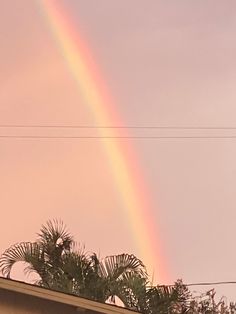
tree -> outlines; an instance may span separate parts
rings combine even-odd
[[[236,304],[232,302],[228,305],[227,306],[226,298],[224,297],[223,296],[220,300],[216,301],[215,297],[216,293],[214,289],[212,289],[204,293],[199,296],[193,297],[192,296],[188,311],[189,314],[232,314],[236,313]]]
[[[188,289],[181,280],[177,280],[174,285],[170,286],[165,286],[147,287],[146,292],[146,308],[141,311],[148,314],[157,314],[180,313],[186,313],[188,309],[188,304],[191,297],[190,291]]]
[[[131,254],[121,254],[112,256],[108,256],[101,260],[95,253],[90,254],[86,253],[84,247],[77,247],[75,241],[62,222],[54,220],[48,222],[42,226],[35,242],[23,242],[14,244],[5,251],[0,258],[0,269],[5,277],[10,278],[12,267],[18,262],[25,262],[24,273],[36,273],[39,279],[35,280],[35,284],[51,289],[73,294],[102,302],[108,301],[115,303],[116,296],[122,301],[125,307],[139,311],[145,314],[190,313],[195,313],[192,309],[196,307],[186,286],[179,280],[172,286],[163,286],[149,287],[148,277],[145,266],[138,258]]]
[[[78,295],[103,302],[107,301],[110,298],[113,302],[116,295],[120,298],[126,307],[136,309],[141,308],[140,301],[144,302],[146,289],[145,289],[148,278],[146,270],[141,260],[130,254],[122,254],[113,256],[109,256],[101,261],[95,253],[91,254],[84,252],[84,249],[77,249],[73,238],[62,222],[54,221],[49,221],[40,228],[37,241],[33,242],[23,242],[15,244],[6,250],[2,255],[0,259],[0,268],[4,276],[10,277],[12,268],[15,263],[21,261],[26,263],[25,273],[36,273],[41,278],[34,283],[39,285],[48,288]]]

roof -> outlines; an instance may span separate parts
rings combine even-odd
[[[114,305],[102,303],[73,295],[60,292],[48,289],[34,285],[23,282],[13,280],[1,277],[0,278],[0,290],[2,289],[22,294],[37,297],[46,300],[54,301],[55,302],[73,306],[79,309],[89,310],[100,313],[113,314],[125,314],[138,313],[131,310]]]

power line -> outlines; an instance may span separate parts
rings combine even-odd
[[[0,128],[62,128],[67,129],[65,128],[72,129],[160,129],[181,130],[236,130],[236,126],[158,126],[154,125],[148,126],[144,125],[144,126],[137,125],[117,126],[119,125],[114,126],[110,126],[90,125],[55,125],[49,124],[51,125],[35,124],[28,125],[26,124],[0,124]]]
[[[236,281],[220,281],[218,282],[206,282],[194,283],[184,284],[187,286],[202,286],[217,285],[221,285],[232,284],[236,284]]]
[[[207,282],[191,283],[183,283],[184,286],[189,286],[187,287],[194,286],[210,286],[221,285],[236,284],[236,281],[219,281],[215,282]],[[173,287],[176,285],[174,284],[170,284],[172,285],[165,284],[167,285],[158,285],[158,286],[162,287],[169,286],[169,287]],[[151,287],[153,286],[148,286]]]
[[[4,139],[9,139],[13,138],[18,139],[142,139],[193,139],[236,139],[236,135],[232,135],[226,136],[228,135],[222,136],[63,136],[33,135],[0,135],[0,138]]]

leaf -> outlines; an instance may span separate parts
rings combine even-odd
[[[20,261],[28,263],[32,263],[32,257],[33,257],[37,260],[39,259],[42,252],[41,253],[40,247],[35,241],[34,243],[28,242],[23,242],[13,245],[5,251],[2,255],[0,259],[0,269],[1,269],[4,276],[9,277],[10,277],[10,273],[12,268],[15,263]]]
[[[67,231],[66,227],[62,221],[54,220],[53,221],[49,220],[46,224],[41,227],[40,232],[39,234],[38,232],[39,239],[39,243],[41,243],[43,247],[49,251],[50,252],[53,248],[57,247],[62,249],[63,250],[67,250],[71,249],[71,248],[74,243],[74,241],[72,235]]]
[[[136,275],[146,278],[147,278],[147,274],[146,269],[144,265],[141,260],[140,260],[133,255],[127,254],[120,254],[122,255],[107,256],[100,264],[100,269],[101,275],[105,277],[109,277],[113,279],[121,279],[128,278],[129,274]]]

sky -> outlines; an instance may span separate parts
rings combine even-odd
[[[234,87],[236,76],[236,44],[234,40],[236,28],[236,1],[204,0],[159,0],[142,1],[138,0],[57,0],[62,5],[74,28],[85,38],[89,48],[101,71],[101,76],[113,99],[124,126],[232,127],[236,127],[236,91]],[[165,139],[128,139],[124,140],[132,149],[138,161],[143,181],[149,193],[153,205],[152,210],[147,212],[155,227],[154,241],[161,244],[160,260],[164,261],[168,276],[164,276],[155,269],[155,277],[163,283],[171,283],[179,277],[185,282],[196,282],[236,280],[236,254],[234,248],[235,230],[236,140],[231,138],[169,138]],[[145,256],[139,256],[139,246],[129,226],[129,222],[121,208],[121,196],[114,181],[101,141],[95,139],[60,140],[0,138],[0,192],[1,226],[0,253],[15,242],[34,240],[41,225],[49,219],[58,218],[63,220],[78,242],[84,243],[89,251],[97,251],[102,256],[126,252],[136,254],[145,262]],[[94,121],[40,8],[40,1],[0,0],[0,37],[1,41],[0,62],[0,124],[51,125],[93,125]],[[132,136],[207,136],[236,135],[236,130],[139,130],[128,130]],[[33,135],[77,135],[79,131],[0,128],[0,135]],[[216,290],[232,299],[234,295],[234,286],[220,286]],[[88,135],[88,131],[83,131],[82,135]],[[195,290],[205,290],[199,286]]]

